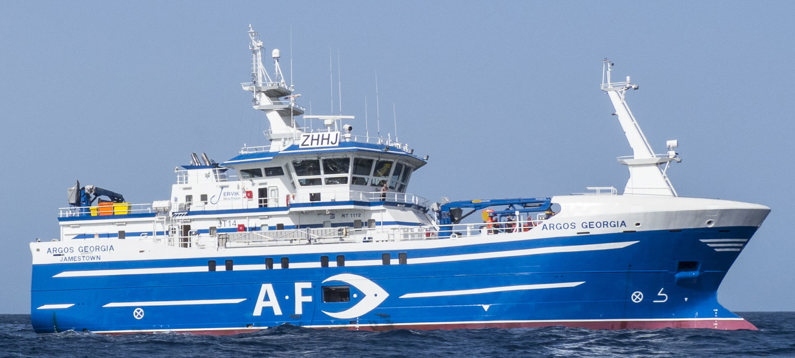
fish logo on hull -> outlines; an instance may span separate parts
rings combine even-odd
[[[339,319],[349,319],[363,316],[377,307],[385,300],[389,297],[389,294],[381,287],[372,281],[364,277],[358,275],[345,273],[332,276],[323,281],[323,283],[334,281],[343,282],[352,286],[359,290],[365,295],[360,302],[346,310],[339,312],[332,312],[322,311],[327,315]]]

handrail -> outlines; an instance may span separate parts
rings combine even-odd
[[[114,203],[106,206],[95,206],[69,207],[59,208],[59,218],[68,217],[111,217],[120,215],[124,215],[148,213],[156,213],[151,204]]]
[[[221,182],[234,181],[237,177],[227,172],[226,168],[212,168],[213,177],[216,182]],[[175,171],[177,177],[176,184],[189,184],[189,175],[192,171],[185,169],[179,169],[178,167]]]
[[[514,233],[527,232],[535,229],[546,219],[540,218],[521,221],[492,223],[491,225],[482,222],[462,224],[444,225],[438,228],[430,225],[416,226],[378,226],[374,228],[327,227],[280,230],[264,233],[253,231],[225,233],[222,246],[229,248],[259,246],[276,246],[353,243],[386,242],[421,240],[430,240],[480,237],[484,235],[495,236]]]
[[[348,142],[357,142],[371,144],[385,145],[390,147],[394,147],[409,153],[412,151],[408,144],[395,141],[390,138],[352,135],[345,137],[348,135],[343,135],[342,140]],[[244,144],[238,154],[247,154],[268,152],[272,149],[270,145],[254,146],[248,146]],[[311,133],[325,131],[325,129],[316,129],[299,127],[298,129],[304,133]]]

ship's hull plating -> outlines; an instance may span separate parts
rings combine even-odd
[[[70,330],[112,333],[175,331],[220,334],[238,333],[286,324],[311,327],[365,329],[417,328],[421,329],[560,326],[619,329],[624,328],[683,328],[756,329],[753,325],[725,309],[717,301],[718,286],[743,246],[756,230],[756,225],[675,230],[639,231],[527,239],[525,233],[504,234],[500,240],[476,240],[446,247],[373,245],[367,250],[345,250],[296,254],[231,255],[231,249],[216,257],[121,261],[33,264],[31,319],[37,333]],[[216,262],[215,272],[209,270],[208,261]],[[322,256],[328,257],[328,267],[324,267]],[[285,256],[287,268],[280,267]]]

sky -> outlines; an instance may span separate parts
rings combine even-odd
[[[721,303],[735,311],[795,311],[795,246],[791,230],[795,217],[792,158],[795,153],[795,89],[794,2],[778,1],[480,1],[453,1],[232,1],[0,1],[0,147],[7,169],[0,172],[0,222],[6,230],[0,238],[5,274],[0,275],[0,313],[29,313],[31,259],[28,242],[58,237],[57,208],[68,206],[66,189],[77,180],[121,193],[135,204],[168,199],[176,165],[188,164],[191,152],[203,153],[220,162],[236,155],[242,145],[266,145],[264,114],[251,109],[251,96],[239,86],[250,79],[249,23],[258,31],[266,49],[280,48],[285,72],[302,95],[298,102],[314,114],[342,113],[357,116],[351,123],[356,134],[390,134],[431,160],[413,175],[408,191],[432,200],[547,196],[584,192],[586,186],[614,186],[622,191],[629,174],[614,158],[631,153],[606,94],[599,90],[603,58],[615,62],[614,79],[629,75],[641,88],[628,95],[628,103],[655,151],[663,153],[666,139],[678,139],[682,161],[668,171],[679,196],[729,199],[770,205],[772,212],[731,269],[718,292]],[[376,111],[376,77],[380,111]]]

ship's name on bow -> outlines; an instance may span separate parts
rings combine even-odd
[[[598,229],[621,228],[626,228],[628,224],[623,220],[598,220],[594,221],[587,221],[577,222],[573,221],[569,222],[564,222],[544,223],[540,224],[541,230],[564,230],[587,229]]]

